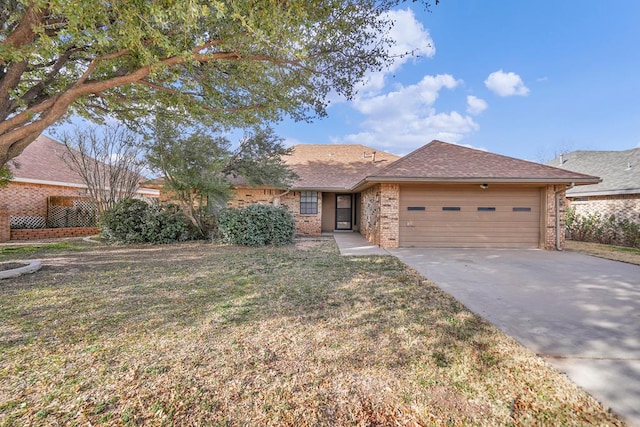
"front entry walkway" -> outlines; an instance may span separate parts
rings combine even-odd
[[[369,256],[390,255],[387,251],[369,242],[358,232],[334,232],[333,236],[341,254],[345,256]]]

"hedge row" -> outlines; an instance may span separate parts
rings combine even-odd
[[[584,241],[589,241],[607,244],[615,244],[633,247],[640,247],[640,224],[628,219],[619,220],[613,215],[605,217],[598,212],[584,215],[576,213],[575,208],[567,208],[566,219],[566,226],[573,240]]]

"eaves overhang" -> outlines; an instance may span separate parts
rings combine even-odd
[[[84,184],[44,180],[27,178],[14,177],[10,182],[45,185],[84,189],[88,189],[88,185]],[[139,187],[136,193],[141,194],[159,197],[160,193],[158,189],[149,188],[145,187]],[[108,188],[104,189],[108,191]]]
[[[324,187],[304,186],[299,187],[293,187],[289,190],[294,191],[308,191],[327,192],[331,193],[342,192],[348,193],[353,191],[353,188],[341,187]]]
[[[571,178],[507,178],[485,177],[411,177],[389,176],[379,177],[381,176],[369,176],[360,181],[353,189],[353,191],[361,191],[377,183],[429,183],[436,184],[459,183],[477,184],[488,183],[513,184],[537,184],[541,185],[554,184],[577,185],[587,185],[600,183],[601,179],[597,177]]]
[[[567,197],[575,197],[598,196],[623,195],[640,194],[640,188],[635,189],[611,190],[587,191],[582,191],[581,192],[579,188],[578,191],[572,190],[571,192],[567,192]]]

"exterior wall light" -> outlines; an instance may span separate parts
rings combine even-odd
[[[489,186],[489,184],[485,183],[483,183],[479,186],[483,189],[487,189]]]

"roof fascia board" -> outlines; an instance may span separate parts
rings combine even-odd
[[[15,177],[10,181],[13,182],[29,183],[38,184],[56,186],[72,187],[77,188],[82,188],[84,189],[89,188],[84,184],[74,183],[42,180],[38,179],[22,178]]]
[[[594,196],[598,196],[619,195],[636,194],[640,194],[640,188],[636,189],[616,190],[587,191],[575,191],[567,192],[567,197],[573,197]]]
[[[585,185],[601,183],[601,179],[579,178],[572,179],[560,178],[513,178],[509,179],[505,178],[483,178],[479,177],[467,178],[454,177],[448,178],[409,177],[381,177],[371,176],[366,178],[356,185],[356,188],[366,183],[400,182],[407,183],[494,183],[515,184],[524,183],[547,184],[566,184]]]
[[[51,181],[34,179],[26,178],[15,178],[10,181],[13,182],[26,183],[43,185],[58,186],[69,187],[73,188],[88,189],[87,185],[83,184],[63,182]],[[159,196],[159,190],[140,187],[135,193],[153,195]]]

